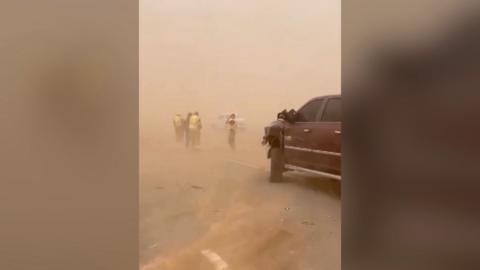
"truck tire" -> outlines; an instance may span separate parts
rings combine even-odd
[[[272,147],[270,151],[270,158],[271,162],[270,171],[270,176],[269,181],[272,182],[281,182],[283,179],[284,164],[283,155],[281,149],[278,147]]]

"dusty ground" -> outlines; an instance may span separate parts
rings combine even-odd
[[[238,137],[239,147],[235,153],[227,149],[225,132],[205,129],[201,147],[195,151],[187,150],[174,142],[173,135],[164,137],[154,136],[144,136],[141,143],[140,214],[140,256],[142,269],[166,269],[170,270],[203,269],[229,269],[233,270],[264,269],[326,269],[331,270],[340,269],[340,201],[338,184],[328,180],[308,178],[298,175],[289,175],[284,183],[272,184],[267,181],[268,162],[265,158],[265,150],[260,144],[259,130],[240,133]],[[221,259],[206,254],[217,254]]]

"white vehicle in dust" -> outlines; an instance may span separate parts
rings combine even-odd
[[[235,115],[235,119],[237,123],[237,127],[240,131],[241,130],[246,128],[245,121],[245,119],[238,115],[240,114],[237,113],[222,113],[217,116],[212,125],[212,128],[217,129],[226,129],[227,127],[226,122],[230,115],[233,114]]]

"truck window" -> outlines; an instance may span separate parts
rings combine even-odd
[[[324,111],[322,116],[321,121],[330,122],[341,122],[341,99],[337,98],[333,98],[335,99],[329,99],[327,102],[326,107]]]
[[[314,122],[318,121],[316,117],[320,110],[323,103],[323,99],[319,99],[321,100],[314,100],[310,102],[303,107],[298,111],[297,121],[300,122]]]

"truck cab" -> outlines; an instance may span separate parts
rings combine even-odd
[[[277,115],[277,120],[265,128],[265,134],[263,140],[263,144],[268,144],[269,147],[268,156],[271,160],[270,177],[270,181],[277,182],[282,180],[283,172],[291,170],[303,172],[333,179],[341,180],[341,95],[328,95],[314,98],[308,101],[296,111],[292,110],[289,112],[283,111]]]

